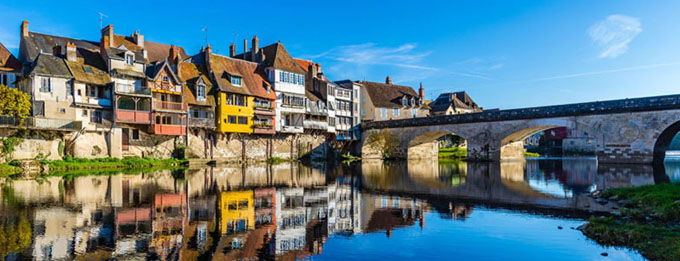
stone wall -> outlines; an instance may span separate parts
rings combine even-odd
[[[0,160],[5,161],[5,159],[34,159],[40,157],[48,159],[61,159],[59,148],[61,143],[63,147],[65,142],[61,139],[68,133],[53,131],[33,131],[21,130],[10,128],[2,128],[0,131],[0,139],[6,139],[10,137],[17,137],[21,138],[21,142],[14,147],[14,152],[1,159]],[[5,148],[1,148],[4,155]]]
[[[71,135],[72,148],[70,147],[68,152],[72,154],[74,158],[97,158],[108,157],[109,155],[110,148],[108,140],[109,134],[106,132],[84,132],[82,133],[78,133]]]

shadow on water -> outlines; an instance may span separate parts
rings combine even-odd
[[[525,161],[492,163],[417,161],[367,162],[339,165],[316,162],[311,166],[289,163],[274,165],[233,165],[176,171],[154,170],[140,174],[80,175],[48,176],[39,180],[19,179],[0,179],[0,228],[5,234],[0,240],[0,259],[71,259],[75,258],[106,259],[111,258],[124,259],[137,258],[183,260],[204,259],[289,259],[312,256],[316,259],[359,258],[365,259],[412,258],[441,259],[451,255],[466,258],[499,258],[520,254],[529,259],[563,258],[568,259],[595,259],[605,250],[613,257],[642,259],[637,253],[622,249],[605,248],[585,239],[578,231],[555,229],[579,226],[585,216],[579,205],[582,196],[592,191],[614,187],[643,185],[657,182],[656,169],[645,167],[599,165],[591,159],[537,159]]]

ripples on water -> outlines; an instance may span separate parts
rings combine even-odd
[[[136,175],[105,175],[48,177],[37,180],[0,179],[0,256],[4,259],[144,258],[157,259],[289,259],[300,258],[325,259],[479,259],[590,260],[604,258],[599,254],[606,251],[612,259],[642,259],[635,251],[602,247],[570,228],[579,226],[588,215],[572,208],[579,194],[613,187],[652,184],[656,181],[651,166],[599,166],[594,159],[535,160],[520,162],[480,163],[411,161],[407,162],[365,162],[349,166],[329,167],[323,164],[311,167],[292,164],[218,167],[180,171],[158,171]],[[680,162],[666,164],[670,179],[680,176]]]

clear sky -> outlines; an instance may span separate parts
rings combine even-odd
[[[680,1],[419,1],[340,1],[336,2],[228,1],[138,1],[92,2],[3,0],[0,4],[0,41],[14,52],[18,49],[19,27],[22,20],[28,20],[31,31],[55,34],[98,41],[100,24],[98,12],[105,13],[104,24],[113,24],[115,33],[127,35],[139,29],[147,40],[183,46],[190,54],[196,53],[205,42],[204,28],[208,28],[208,40],[216,52],[226,54],[230,43],[236,41],[238,51],[243,50],[243,39],[258,35],[261,47],[280,40],[293,56],[321,63],[322,69],[331,80],[351,79],[356,80],[383,81],[388,74],[395,83],[417,87],[422,82],[429,100],[443,92],[465,90],[484,108],[512,108],[680,93]]]

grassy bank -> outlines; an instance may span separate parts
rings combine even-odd
[[[49,166],[50,171],[57,170],[74,170],[97,169],[123,169],[140,168],[163,167],[178,167],[188,161],[185,160],[173,159],[161,159],[134,157],[121,158],[123,159],[113,158],[81,159],[83,158],[73,159],[67,158],[63,160],[42,160],[41,164]]]
[[[13,175],[17,173],[21,172],[21,170],[19,167],[4,163],[2,164],[0,164],[0,177],[4,177]]]
[[[611,189],[603,193],[602,197],[614,201],[618,201],[622,205],[621,216],[609,217],[593,217],[585,227],[583,231],[587,236],[604,245],[629,247],[637,250],[648,259],[655,260],[680,260],[680,183],[675,184],[664,184],[650,185],[631,188],[623,188]]]
[[[539,157],[542,156],[538,153],[530,152],[526,152],[526,151],[522,154],[524,154],[524,157]]]
[[[441,158],[466,158],[467,156],[467,148],[463,148],[453,147],[451,148],[440,148],[439,150],[438,157]]]

